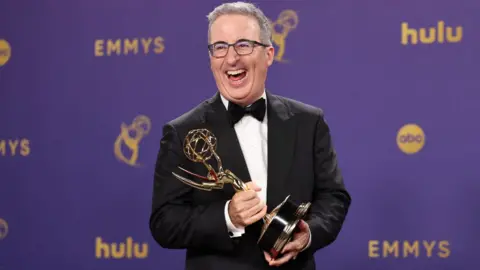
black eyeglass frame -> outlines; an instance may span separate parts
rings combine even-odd
[[[233,48],[237,54],[242,56],[244,55],[248,55],[252,53],[253,53],[255,46],[269,47],[270,45],[259,42],[254,40],[245,39],[241,39],[239,40],[238,40],[234,43],[228,43],[223,41],[219,41],[211,44],[208,44],[208,49],[210,53],[210,55],[216,58],[222,58],[226,56],[230,47],[234,47]],[[251,52],[247,53],[239,54],[235,46],[236,45],[242,42],[246,42],[250,43],[251,46],[252,44],[252,48]],[[213,50],[215,45],[219,45],[217,44],[222,44],[227,45],[227,49],[225,51],[225,55],[221,56],[214,56]]]

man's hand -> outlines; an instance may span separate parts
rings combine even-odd
[[[303,250],[309,242],[310,232],[308,224],[305,221],[301,220],[300,221],[297,228],[300,230],[298,232],[294,233],[292,241],[286,244],[283,249],[281,253],[283,256],[273,260],[271,256],[266,252],[264,252],[265,258],[270,266],[279,266],[287,262],[292,259],[295,259],[299,252]]]
[[[245,227],[256,222],[266,215],[267,207],[265,203],[261,201],[256,192],[262,190],[252,182],[248,182],[247,185],[250,190],[237,192],[233,197],[228,206],[228,211],[230,219],[235,227]]]

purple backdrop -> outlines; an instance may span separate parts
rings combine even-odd
[[[154,243],[148,229],[153,171],[163,124],[214,94],[216,87],[209,68],[206,44],[207,27],[206,14],[222,1],[209,0],[155,1],[28,1],[2,0],[0,7],[0,269],[183,269],[184,251],[164,250]],[[283,53],[270,70],[268,84],[270,91],[322,107],[332,130],[347,185],[354,202],[343,230],[335,243],[316,254],[319,269],[479,269],[476,247],[480,244],[479,189],[480,76],[480,2],[476,0],[334,1],[256,1],[276,24],[276,50]]]

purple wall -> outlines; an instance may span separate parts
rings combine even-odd
[[[216,87],[209,68],[206,44],[207,27],[206,14],[222,1],[209,0],[155,1],[36,1],[2,0],[0,6],[0,270],[35,269],[183,269],[184,251],[165,250],[155,244],[148,229],[153,171],[163,124],[214,94]],[[299,19],[286,38],[277,38],[277,45],[284,42],[284,55],[271,68],[267,84],[270,91],[322,107],[332,130],[347,185],[354,202],[342,232],[334,244],[316,254],[319,270],[363,269],[479,269],[477,250],[480,239],[479,197],[480,67],[480,2],[475,0],[337,1],[264,1],[256,2],[274,22],[282,13]],[[122,259],[105,258],[110,244],[130,243]],[[129,148],[120,135],[122,125],[139,135],[140,141]],[[131,126],[136,117],[138,126]],[[136,244],[141,253],[134,252]]]

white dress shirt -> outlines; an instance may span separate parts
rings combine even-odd
[[[252,181],[262,189],[258,194],[261,200],[266,203],[267,185],[267,167],[268,153],[267,144],[268,137],[267,112],[262,122],[259,121],[251,115],[246,115],[239,121],[234,126],[247,167]],[[243,227],[235,227],[231,221],[228,212],[228,206],[230,202],[229,200],[225,206],[225,217],[228,229],[232,237],[237,237],[242,235],[245,231]],[[228,108],[229,101],[221,95],[221,99],[227,110]],[[264,92],[262,96],[266,101],[266,93]]]
[[[259,121],[251,115],[246,115],[239,121],[234,126],[245,160],[251,179],[249,179],[262,189],[261,190],[258,195],[261,200],[266,203],[267,188],[268,148],[268,115],[267,111],[262,122]],[[231,221],[228,211],[230,200],[225,205],[224,211],[227,227],[231,237],[237,237],[246,232],[244,227],[235,227]],[[229,101],[220,94],[223,103],[228,111]],[[311,243],[311,233],[309,230],[309,239],[307,244],[302,250],[302,251],[308,248]],[[264,92],[262,96],[265,100],[266,103],[267,101],[266,93]]]

